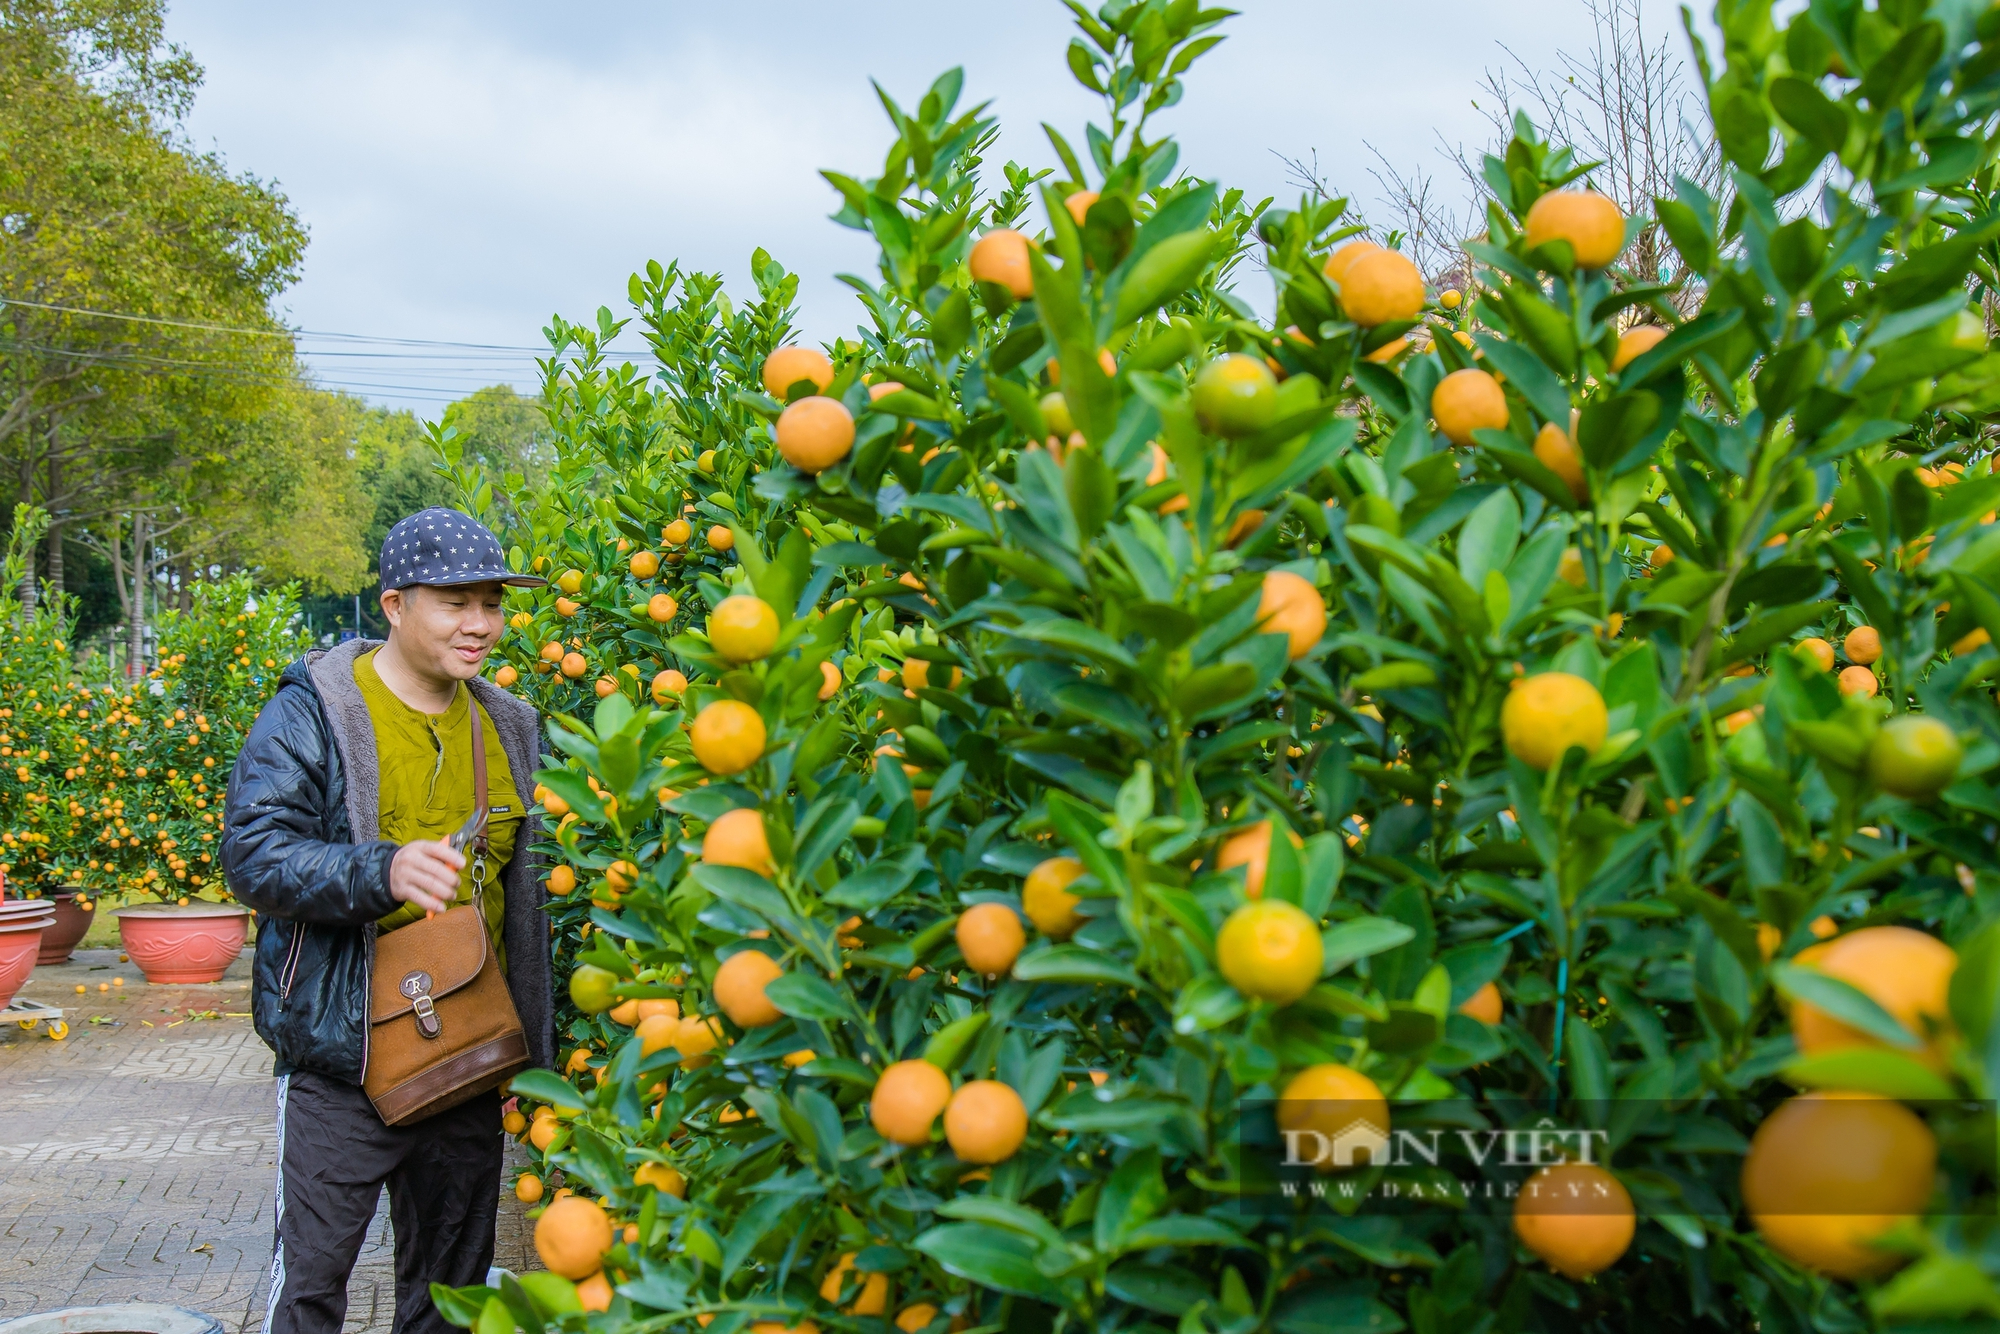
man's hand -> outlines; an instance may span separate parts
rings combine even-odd
[[[465,864],[464,856],[451,849],[445,840],[413,842],[405,845],[393,856],[389,876],[389,890],[396,900],[412,904],[428,913],[443,912],[456,901],[460,871]]]

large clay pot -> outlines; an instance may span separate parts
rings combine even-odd
[[[31,924],[10,925],[0,921],[0,1009],[8,1005],[34,968],[46,918],[35,918]]]
[[[94,917],[95,902],[85,897],[86,907],[77,906],[81,891],[65,890],[50,897],[54,907],[54,920],[44,929],[37,965],[54,965],[67,962],[78,942],[84,937]]]
[[[241,951],[247,935],[248,910],[237,905],[193,902],[187,905],[165,904],[127,906],[114,911],[126,953],[141,969],[149,983],[162,984],[210,983],[219,980]]]
[[[223,1326],[212,1317],[189,1309],[152,1303],[135,1302],[88,1307],[73,1307],[0,1321],[0,1334],[92,1334],[99,1331],[128,1331],[134,1334],[222,1334]]]

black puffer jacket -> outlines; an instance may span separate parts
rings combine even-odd
[[[373,729],[353,675],[355,658],[377,644],[357,639],[294,662],[249,732],[229,781],[221,852],[223,871],[234,895],[260,914],[251,997],[255,1029],[275,1053],[277,1074],[308,1069],[359,1085],[366,1065],[368,988],[376,921],[398,907],[388,888],[389,865],[399,845],[377,838],[379,778]],[[554,1044],[549,930],[541,877],[528,850],[539,836],[539,819],[531,814],[502,873],[506,903],[504,929],[509,985],[535,1065],[552,1065]],[[471,686],[502,742],[517,789],[529,792],[540,757],[538,722],[532,707],[480,679]]]

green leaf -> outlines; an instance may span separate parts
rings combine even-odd
[[[589,1105],[586,1097],[567,1081],[551,1071],[543,1069],[529,1069],[514,1077],[508,1086],[510,1092],[554,1107],[560,1110],[581,1111]]]
[[[970,298],[964,290],[955,290],[941,302],[931,316],[929,332],[933,346],[940,359],[950,359],[967,343],[971,329],[971,313]]]
[[[469,1329],[476,1325],[487,1303],[498,1296],[492,1288],[480,1284],[458,1289],[434,1282],[429,1286],[432,1299],[441,1315],[452,1324]]]
[[[1435,669],[1424,663],[1409,661],[1394,661],[1357,675],[1349,683],[1354,690],[1362,694],[1372,694],[1379,691],[1418,688],[1435,684],[1438,679]]]
[[[1583,407],[1578,426],[1578,445],[1586,460],[1592,467],[1608,471],[1658,423],[1661,413],[1659,397],[1649,392],[1636,391],[1609,398],[1594,399]]]
[[[1951,1083],[1908,1055],[1876,1048],[1848,1047],[1801,1057],[1783,1068],[1782,1076],[1796,1085],[1808,1088],[1832,1088],[1874,1093],[1901,1100],[1948,1100],[1958,1096]]]
[[[1019,625],[1005,628],[1005,632],[1017,637],[1070,650],[1098,660],[1129,668],[1137,668],[1137,663],[1125,648],[1102,631],[1080,621],[1059,617],[1051,617],[1023,622]]]
[[[1566,1074],[1575,1099],[1587,1105],[1583,1111],[1593,1125],[1601,1125],[1608,1110],[1605,1104],[1612,1092],[1610,1060],[1602,1036],[1589,1024],[1573,1019],[1565,1027]],[[1558,998],[1558,1004],[1567,1004],[1565,1000]]]
[[[915,1238],[915,1248],[932,1258],[949,1273],[987,1288],[1054,1303],[1059,1300],[1059,1292],[1034,1264],[1041,1247],[1024,1236],[983,1223],[957,1222],[934,1227]]]
[[[1774,986],[1789,999],[1810,1004],[1824,1011],[1833,1018],[1891,1047],[1914,1051],[1921,1048],[1920,1040],[1871,997],[1848,983],[1805,966],[1779,961],[1770,965]]]
[[[1088,442],[1100,446],[1114,433],[1117,416],[1116,389],[1097,361],[1097,341],[1087,318],[1076,276],[1067,269],[1058,272],[1037,249],[1029,250],[1037,310],[1056,348],[1062,373],[1063,392],[1076,426]],[[1058,200],[1051,211],[1062,215],[1063,224],[1071,221]]]
[[[941,421],[946,419],[945,409],[935,400],[910,390],[906,389],[892,392],[870,402],[868,410],[886,415],[923,420]]]
[[[1202,229],[1167,237],[1136,258],[1119,286],[1112,327],[1123,327],[1149,315],[1193,284],[1207,267],[1217,239],[1214,234]]]
[[[1429,1013],[1443,1025],[1451,1011],[1450,1000],[1453,987],[1451,973],[1441,964],[1434,964],[1421,980],[1411,998],[1411,1003],[1417,1008]]]
[[[946,1025],[927,1041],[922,1058],[948,1073],[956,1069],[966,1049],[985,1027],[991,1016],[987,1011],[979,1011]]]
[[[1455,1010],[1481,988],[1499,977],[1512,953],[1507,943],[1488,943],[1458,947],[1444,953],[1439,959],[1450,978],[1451,1009]]]
[[[892,563],[888,556],[871,546],[857,541],[837,541],[816,549],[811,561],[815,566],[852,567],[880,566]]]
[[[1869,622],[1879,627],[1893,625],[1894,615],[1888,599],[1881,591],[1872,573],[1858,556],[1854,555],[1842,542],[1835,540],[1825,544],[1825,549],[1831,557],[1842,581],[1867,615]]]
[[[1417,932],[1410,925],[1386,917],[1368,916],[1348,920],[1326,930],[1321,937],[1325,959],[1322,976],[1330,976],[1358,960],[1400,947],[1415,938]]]
[[[1208,1285],[1195,1275],[1181,1268],[1138,1264],[1128,1262],[1111,1271],[1105,1278],[1106,1291],[1118,1299],[1143,1309],[1178,1318],[1210,1297]],[[1318,1330],[1303,1331],[1299,1334],[1324,1334]]]
[[[860,806],[853,802],[844,802],[826,809],[815,808],[804,827],[798,832],[792,872],[801,879],[809,879],[847,838],[860,814]]]
[[[1955,600],[1962,598],[1978,625],[1986,629],[1992,643],[2000,646],[2000,596],[1996,596],[1991,587],[1982,584],[1978,577],[1964,570],[1953,572],[1952,579]]]
[[[1092,92],[1101,94],[1105,91],[1095,67],[1093,54],[1080,38],[1073,38],[1066,53],[1067,64],[1076,80]],[[1080,181],[1082,176],[1079,168],[1075,174]]]
[[[1869,1295],[1868,1306],[1876,1317],[1892,1325],[1911,1323],[1913,1328],[1936,1330],[1963,1330],[1977,1328],[1972,1316],[2000,1317],[2000,1288],[1972,1256],[1938,1251],[1919,1259]],[[1919,1325],[1911,1322],[1939,1322]]]
[[[1159,1150],[1148,1147],[1134,1152],[1101,1184],[1093,1214],[1093,1240],[1099,1252],[1114,1253],[1120,1249],[1120,1242],[1131,1230],[1153,1219],[1168,1199]]]
[[[834,906],[853,908],[866,913],[880,907],[901,892],[914,879],[915,871],[906,861],[877,860],[843,879],[823,896],[823,901]]]
[[[1182,1214],[1157,1218],[1134,1229],[1123,1237],[1123,1249],[1130,1251],[1142,1250],[1157,1246],[1219,1245],[1232,1247],[1245,1245],[1242,1234],[1221,1221],[1206,1217]]]
[[[1481,502],[1466,519],[1458,538],[1457,562],[1460,573],[1467,585],[1476,589],[1484,588],[1488,571],[1504,571],[1515,552],[1521,532],[1521,512],[1519,503],[1510,489],[1501,488]]]
[[[1199,721],[1224,714],[1242,706],[1257,686],[1258,674],[1248,663],[1229,662],[1201,668],[1189,674],[1173,691],[1173,707],[1189,721]]]
[[[1761,654],[1767,649],[1790,638],[1797,630],[1820,623],[1835,604],[1823,601],[1776,608],[1758,613],[1735,638],[1728,643],[1721,657],[1721,664],[1726,666]]]
[[[532,1271],[519,1275],[515,1280],[538,1310],[544,1315],[559,1315],[580,1312],[582,1308],[575,1293],[574,1283],[558,1275],[544,1271]]]
[[[1060,1231],[1039,1212],[1018,1203],[989,1196],[960,1195],[939,1206],[936,1211],[941,1216],[966,1221],[987,1223],[1037,1242],[1040,1246],[1057,1250],[1066,1249],[1066,1243]]]
[[[1339,833],[1329,830],[1308,838],[1303,849],[1301,907],[1315,922],[1324,918],[1336,893],[1345,870],[1345,851]]]
[[[1567,376],[1575,373],[1578,349],[1575,327],[1571,317],[1557,309],[1541,296],[1538,285],[1515,283],[1500,288],[1501,298],[1508,309],[1517,334],[1538,356]]]
[[[1554,373],[1524,345],[1503,340],[1493,335],[1482,332],[1474,335],[1476,342],[1492,365],[1501,371],[1543,419],[1567,427],[1571,406],[1568,391]]]
[[[1717,139],[1730,161],[1749,172],[1761,171],[1769,153],[1770,125],[1758,98],[1746,89],[1731,86],[1722,90],[1713,97],[1711,109]]]
[[[1949,989],[1949,1007],[1954,1023],[1975,1051],[1987,1047],[1989,1036],[1995,1032],[2000,1009],[2000,921],[1992,921],[1961,943],[1958,949],[1959,963],[1952,976]]]
[[[1568,484],[1526,449],[1520,448],[1509,432],[1481,427],[1473,433],[1481,452],[1496,462],[1511,476],[1529,485],[1560,509],[1573,510],[1579,506]]]
[[[1885,111],[1922,83],[1942,54],[1945,34],[1941,25],[1933,21],[1925,21],[1904,34],[1888,51],[1879,56],[1869,65],[1862,81],[1861,92],[1876,110]]]
[[[1949,239],[1913,249],[1878,282],[1877,294],[1890,310],[1906,309],[1941,296],[1958,284],[1983,246],[2000,232],[2000,211],[1961,226]]]
[[[685,1227],[681,1240],[682,1247],[692,1257],[711,1267],[720,1269],[723,1263],[723,1250],[713,1233],[704,1225],[698,1223]]]
[[[1141,981],[1129,966],[1114,958],[1080,945],[1062,944],[1025,953],[1015,963],[1013,976],[1022,981],[1053,981],[1119,985],[1137,987]]]
[[[852,1013],[840,993],[824,980],[804,969],[791,969],[765,985],[764,994],[780,1011],[793,1017],[824,1022],[841,1021],[852,1019]]]
[[[1372,1298],[1373,1284],[1358,1289],[1351,1285],[1306,1283],[1284,1296],[1270,1325],[1277,1334],[1398,1334],[1407,1327],[1394,1309]],[[1401,1267],[1418,1262],[1435,1265],[1436,1257],[1383,1248],[1388,1253],[1377,1256],[1356,1237],[1342,1236],[1339,1241],[1371,1262]],[[1441,1334],[1443,1327],[1432,1325],[1432,1334]],[[1478,1329],[1478,1322],[1472,1320],[1466,1327]],[[1422,1246],[1413,1240],[1406,1245]]]
[[[1247,1009],[1247,1000],[1216,973],[1204,972],[1182,987],[1175,997],[1174,1010],[1175,1032],[1186,1033],[1212,1030],[1234,1021]]]
[[[1179,1117],[1183,1110],[1182,1104],[1169,1098],[1132,1094],[1110,1101],[1100,1101],[1094,1089],[1080,1088],[1063,1098],[1041,1118],[1052,1127],[1094,1133],[1126,1133],[1158,1127],[1162,1122]]]
[[[1845,142],[1848,131],[1847,116],[1838,104],[1829,99],[1811,80],[1794,75],[1784,75],[1772,80],[1767,88],[1767,95],[1774,108],[1785,121],[1826,152],[1838,153]]]
[[[1369,1020],[1365,1030],[1370,1043],[1383,1052],[1398,1055],[1409,1055],[1426,1050],[1438,1040],[1443,1028],[1434,1015],[1407,1003],[1398,1002],[1390,1004],[1388,1017],[1381,1021]]]

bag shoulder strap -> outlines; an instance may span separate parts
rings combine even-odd
[[[471,689],[468,685],[461,687],[466,690],[469,708],[475,804],[475,811],[486,809],[488,796],[488,779],[484,741],[484,715]],[[477,853],[482,859],[489,849],[486,830],[483,824],[475,839]]]

